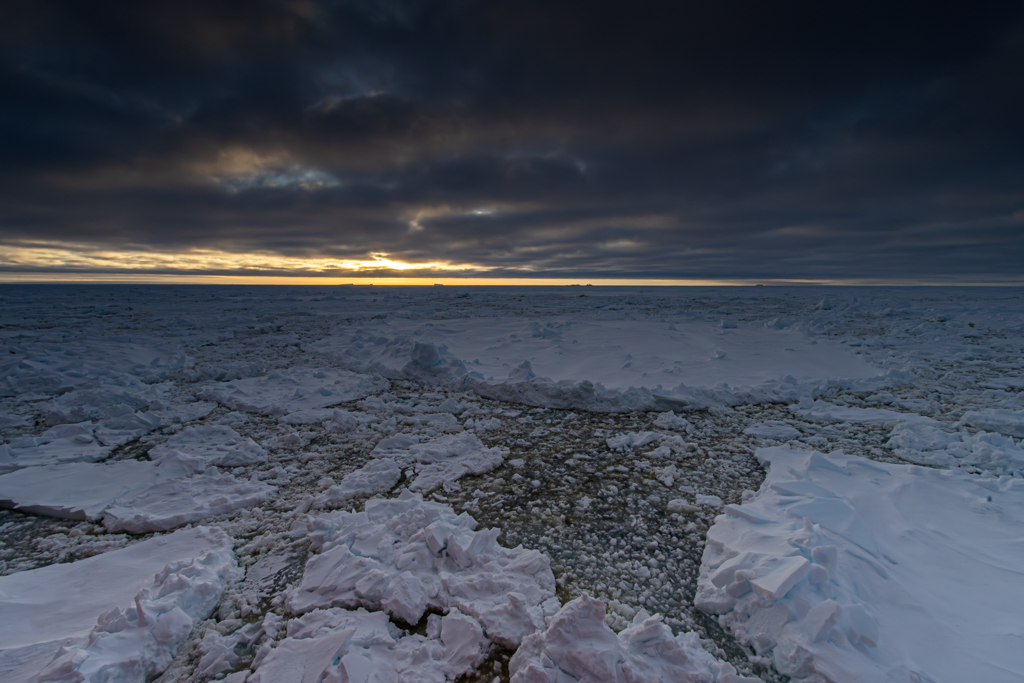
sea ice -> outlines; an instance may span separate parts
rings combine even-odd
[[[126,460],[108,464],[74,463],[21,469],[0,477],[0,506],[73,520],[102,520],[108,530],[135,533],[166,530],[235,509],[255,506],[265,501],[276,488],[262,482],[238,480],[231,475],[218,473],[215,469],[194,477],[205,467],[200,460],[171,451],[155,461]]]
[[[75,520],[100,520],[105,509],[118,499],[134,496],[152,486],[168,480],[190,476],[202,471],[197,460],[171,456],[152,462],[127,460],[110,463],[74,463],[24,468],[0,477],[0,506],[41,514]]]
[[[732,665],[717,660],[703,648],[697,635],[692,632],[675,636],[659,617],[640,610],[629,626],[616,635],[605,623],[605,604],[584,594],[566,605],[552,618],[546,631],[527,636],[509,664],[512,683],[672,683],[679,681],[714,683],[757,683],[761,679],[739,676]]]
[[[275,492],[276,487],[262,482],[239,480],[229,474],[218,473],[214,468],[198,476],[161,482],[148,487],[131,496],[121,496],[103,510],[103,524],[109,532],[147,533],[153,531],[165,531],[237,509],[254,507],[263,503]]]
[[[247,683],[299,683],[322,681],[356,682],[413,681],[425,683],[450,683],[471,670],[484,658],[490,645],[478,623],[454,609],[444,616],[430,615],[425,636],[409,634],[395,626],[383,612],[368,612],[364,609],[350,610],[332,608],[310,612],[288,623],[287,636],[261,662]]]
[[[894,428],[886,445],[902,458],[918,464],[942,467],[957,467],[987,471],[998,475],[1015,474],[1024,477],[1024,449],[1010,437],[996,433],[980,432],[974,435],[964,432],[950,433],[927,424],[900,424]]]
[[[155,460],[175,452],[198,458],[207,466],[232,467],[250,465],[264,461],[267,455],[262,447],[251,438],[243,438],[232,428],[221,425],[204,425],[197,427],[188,427],[170,437],[167,441],[149,450],[149,457]]]
[[[969,411],[964,414],[962,422],[967,425],[977,428],[1020,438],[1024,438],[1024,410],[994,409],[988,409],[979,411]]]
[[[104,681],[108,683],[139,683],[161,673],[170,663],[194,624],[210,615],[226,586],[240,575],[232,551],[232,539],[219,529],[199,527],[161,536],[76,562],[54,565],[0,577],[0,678],[6,683],[68,683],[72,681]]]
[[[313,551],[319,551],[308,559],[300,585],[288,596],[288,606],[297,613],[332,607],[365,608],[384,611],[407,624],[417,624],[428,610],[446,613],[454,609],[477,620],[492,641],[506,647],[516,648],[523,637],[545,627],[548,619],[559,607],[548,558],[534,550],[507,549],[497,544],[498,529],[475,531],[476,522],[466,514],[456,515],[449,506],[424,501],[420,495],[404,491],[396,500],[369,499],[362,513],[338,512],[312,520],[309,525]]]
[[[841,406],[822,400],[812,401],[803,402],[790,406],[790,411],[802,418],[818,422],[829,423],[846,422],[856,424],[877,424],[914,423],[941,426],[941,422],[915,413],[906,413],[876,408],[863,408],[852,406]]]
[[[421,379],[451,381],[466,376],[479,394],[501,400],[519,400],[530,404],[603,410],[657,407],[660,397],[685,405],[748,402],[752,399],[800,395],[796,385],[827,386],[830,381],[857,381],[879,379],[885,372],[831,340],[816,339],[794,326],[774,327],[758,324],[726,329],[698,318],[683,318],[670,325],[659,319],[590,309],[572,315],[556,309],[539,318],[512,316],[496,317],[483,311],[474,316],[446,319],[443,325],[424,325],[421,318],[389,316],[364,322],[357,334],[333,335],[306,347],[356,369],[407,374]]]
[[[501,465],[509,450],[501,447],[487,448],[474,433],[463,432],[420,441],[415,435],[399,434],[381,440],[370,453],[373,457],[391,459],[402,467],[412,467],[417,475],[409,485],[410,490],[428,492],[446,483],[451,483],[468,474],[483,474]]]
[[[744,429],[743,433],[756,438],[766,439],[770,439],[778,441],[786,441],[799,438],[802,433],[790,425],[782,421],[773,420],[765,423],[759,423]]]
[[[1024,581],[1024,548],[1018,532],[1024,520],[1024,479],[880,463],[835,451],[828,455],[779,447],[758,450],[757,456],[768,468],[768,476],[757,495],[742,505],[728,505],[709,530],[695,602],[762,655],[770,656],[779,672],[800,681],[1019,681],[1024,667],[1024,651],[1018,645],[1018,616],[1024,609],[1024,592],[1008,589]]]
[[[299,411],[326,407],[362,398],[374,392],[379,387],[371,376],[330,368],[293,367],[286,370],[277,370],[263,377],[233,380],[204,386],[198,393],[201,398],[216,401],[232,409],[268,415],[283,415]]]

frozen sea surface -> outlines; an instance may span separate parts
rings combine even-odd
[[[436,681],[702,680],[958,680],[980,671],[987,680],[1024,681],[1016,596],[1024,474],[1024,296],[1016,289],[754,288],[497,288],[0,286],[0,507],[0,595],[17,618],[0,637],[0,662],[26,680],[276,681],[292,675],[358,678],[370,671]],[[157,567],[123,559],[162,539],[192,538],[194,523],[220,545],[201,570],[186,547]],[[56,625],[56,608],[22,599],[61,583],[82,588],[55,596],[77,619]]]

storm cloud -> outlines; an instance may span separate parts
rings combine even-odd
[[[325,273],[347,273],[344,262],[388,258],[438,273],[435,264],[456,264],[458,273],[492,276],[998,281],[1019,279],[1024,251],[1024,9],[1020,2],[624,2],[427,0],[58,2],[41,0],[0,6],[0,254],[0,268],[10,271],[103,270],[79,257],[112,252],[167,255],[134,267],[153,272],[287,272],[294,259],[338,259]],[[184,252],[220,254],[208,267],[172,259]],[[230,254],[264,254],[266,261],[230,263]]]

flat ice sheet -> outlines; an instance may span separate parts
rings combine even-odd
[[[220,425],[203,425],[198,427],[188,427],[170,437],[166,442],[150,449],[149,454],[150,458],[155,459],[177,452],[201,459],[206,465],[222,467],[232,467],[250,465],[266,460],[266,451],[251,438],[244,438],[228,426]]]
[[[525,379],[515,371],[526,361],[534,375],[555,381],[589,381],[609,389],[648,388],[670,398],[687,392],[677,386],[709,388],[725,385],[732,388],[757,387],[768,382],[819,383],[834,380],[858,380],[881,377],[883,370],[836,342],[812,337],[800,329],[774,329],[759,322],[726,328],[701,320],[626,319],[588,310],[574,316],[458,318],[424,326],[421,321],[393,318],[364,324],[364,336],[378,335],[376,343],[363,343],[362,338],[331,337],[311,345],[312,349],[368,366],[375,364],[398,371],[409,361],[412,345],[406,338],[445,349],[445,357],[465,364],[466,371],[478,373],[484,382],[500,383]]]
[[[165,531],[187,524],[242,508],[247,508],[262,504],[274,493],[275,487],[262,482],[240,480],[229,474],[218,473],[213,470],[203,474],[184,479],[175,479],[158,483],[150,486],[132,496],[119,498],[103,511],[103,525],[111,532],[146,533],[152,531]]]
[[[704,611],[723,615],[722,623],[761,653],[771,656],[779,672],[799,680],[812,680],[815,673],[836,681],[958,681],[1017,682],[1024,680],[1024,650],[1021,646],[1024,573],[1024,479],[880,463],[836,452],[827,455],[779,447],[758,450],[757,457],[769,467],[768,477],[755,498],[742,505],[728,505],[708,533],[696,603]]]
[[[313,368],[297,367],[272,372],[264,377],[232,380],[228,382],[208,384],[198,392],[200,397],[219,402],[232,409],[268,415],[283,415],[303,410],[322,408],[365,397],[378,387],[371,376],[330,368]]]
[[[100,616],[114,609],[129,610],[141,594],[143,604],[150,601],[145,589],[156,590],[164,584],[162,612],[166,612],[177,606],[192,618],[204,618],[236,571],[231,549],[231,539],[220,530],[198,527],[154,538],[120,549],[72,563],[58,564],[0,577],[0,678],[7,683],[21,683],[28,680],[47,665],[63,644],[73,650],[85,647],[85,639],[96,627]],[[140,651],[119,653],[116,648],[95,656],[116,667],[122,654],[127,659],[145,660],[148,654]],[[154,640],[150,651],[176,647],[181,637],[158,644]],[[182,579],[176,574],[195,560],[200,560],[202,568],[185,572]],[[158,576],[170,563],[182,563],[163,577]],[[115,675],[111,680],[128,680]]]
[[[63,465],[25,468],[0,477],[0,506],[66,519],[102,521],[109,531],[125,531],[132,533],[164,531],[236,509],[258,505],[274,494],[275,487],[261,482],[240,480],[212,469],[195,477],[206,466],[199,460],[172,450],[156,461],[129,460],[106,464],[74,463]]]
[[[25,468],[0,477],[0,506],[69,519],[84,520],[99,520],[104,510],[116,500],[134,496],[152,486],[168,480],[191,475],[198,471],[195,461],[186,461],[176,458],[166,458],[156,462],[128,460],[111,463],[79,463]]]

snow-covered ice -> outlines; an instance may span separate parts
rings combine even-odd
[[[510,662],[511,683],[631,683],[641,681],[653,683],[688,681],[695,683],[752,683],[761,679],[739,676],[731,665],[717,660],[701,647],[698,637],[692,632],[675,637],[658,616],[652,616],[643,610],[638,612],[629,626],[616,635],[605,623],[606,610],[603,602],[584,595],[569,603],[553,617],[548,630],[527,637]]]
[[[313,676],[342,677],[370,667],[381,675],[451,681],[463,670],[478,679],[563,675],[550,662],[611,662],[652,677],[694,665],[698,680],[730,680],[724,661],[770,682],[802,666],[876,666],[869,672],[958,683],[975,663],[985,680],[1021,680],[1024,666],[1012,659],[1017,568],[1018,482],[1024,474],[1024,300],[1016,289],[750,288],[7,287],[0,288],[0,492],[14,510],[0,510],[0,574],[27,575],[40,565],[114,556],[141,532],[169,539],[173,527],[200,521],[228,532],[248,578],[224,582],[212,614],[185,637],[161,683],[202,683],[211,676],[235,683]],[[753,455],[781,442],[816,460],[763,467]],[[728,545],[742,566],[721,587],[698,573],[702,558],[720,583]],[[737,641],[693,605],[719,609]],[[555,587],[566,602],[586,592],[602,602],[569,602],[557,618]],[[657,653],[639,654],[637,637],[659,643]],[[521,649],[511,672],[509,658],[523,637],[537,647]],[[332,648],[323,666],[296,673]],[[147,661],[168,662],[172,648]],[[115,614],[110,629],[129,623]]]
[[[143,541],[131,546],[73,563],[53,565],[0,578],[0,678],[7,683],[31,683],[102,680],[111,683],[134,683],[150,679],[168,666],[196,622],[206,618],[216,606],[225,587],[238,576],[230,538],[220,529],[198,527]]]
[[[264,376],[206,385],[197,393],[202,398],[218,402],[232,409],[268,415],[280,415],[335,405],[367,396],[378,387],[369,375],[328,368],[295,367],[287,370],[274,371]]]
[[[1024,582],[1024,479],[1017,477],[976,476],[960,471],[885,464],[837,452],[828,454],[780,447],[759,450],[757,455],[770,469],[758,495],[741,505],[728,505],[709,531],[696,604],[703,609],[723,616],[720,621],[761,654],[770,655],[778,671],[799,680],[858,681],[1019,681],[1024,670],[1024,649],[1020,648],[1019,614],[1024,610],[1024,593],[1014,588]]]
[[[765,439],[770,439],[780,441],[786,441],[801,437],[801,432],[790,425],[782,421],[775,420],[770,422],[756,424],[749,427],[744,430],[744,434],[755,437]]]
[[[154,460],[178,452],[201,460],[206,466],[231,467],[250,465],[263,461],[266,457],[266,451],[251,438],[243,438],[232,428],[222,425],[205,425],[198,427],[186,427],[149,451],[149,457]]]
[[[101,520],[108,530],[135,533],[167,530],[239,508],[255,506],[265,501],[275,490],[273,486],[260,482],[238,480],[232,475],[219,473],[214,468],[198,475],[205,467],[201,461],[171,451],[155,461],[124,460],[112,463],[76,463],[25,468],[0,477],[0,506],[72,520]]]
[[[491,640],[508,647],[516,647],[523,637],[545,627],[547,619],[558,609],[554,580],[547,558],[534,550],[506,549],[497,543],[498,529],[476,530],[476,521],[466,514],[456,515],[449,506],[425,501],[419,495],[405,491],[395,500],[369,500],[362,513],[336,512],[308,523],[316,554],[308,560],[301,583],[288,598],[290,608],[299,613],[327,607],[362,607],[384,611],[408,624],[417,624],[428,610],[446,612],[454,608],[479,620]]]
[[[120,498],[131,497],[144,490],[168,480],[191,476],[199,472],[198,461],[172,456],[155,461],[124,460],[112,463],[75,463],[25,468],[0,477],[0,505],[63,518],[96,520],[101,519],[105,509]]]
[[[431,615],[426,636],[408,634],[394,625],[383,612],[368,612],[364,609],[348,610],[333,608],[310,612],[289,623],[287,637],[273,649],[249,678],[247,683],[303,683],[307,681],[416,681],[426,683],[448,683],[471,671],[486,655],[488,642],[477,622],[454,609],[445,616]]]
[[[197,476],[160,482],[130,495],[120,496],[104,509],[102,515],[103,525],[111,532],[125,532],[137,534],[155,531],[165,531],[241,508],[250,508],[264,503],[275,492],[275,487],[264,482],[239,480],[233,476],[211,469]]]

